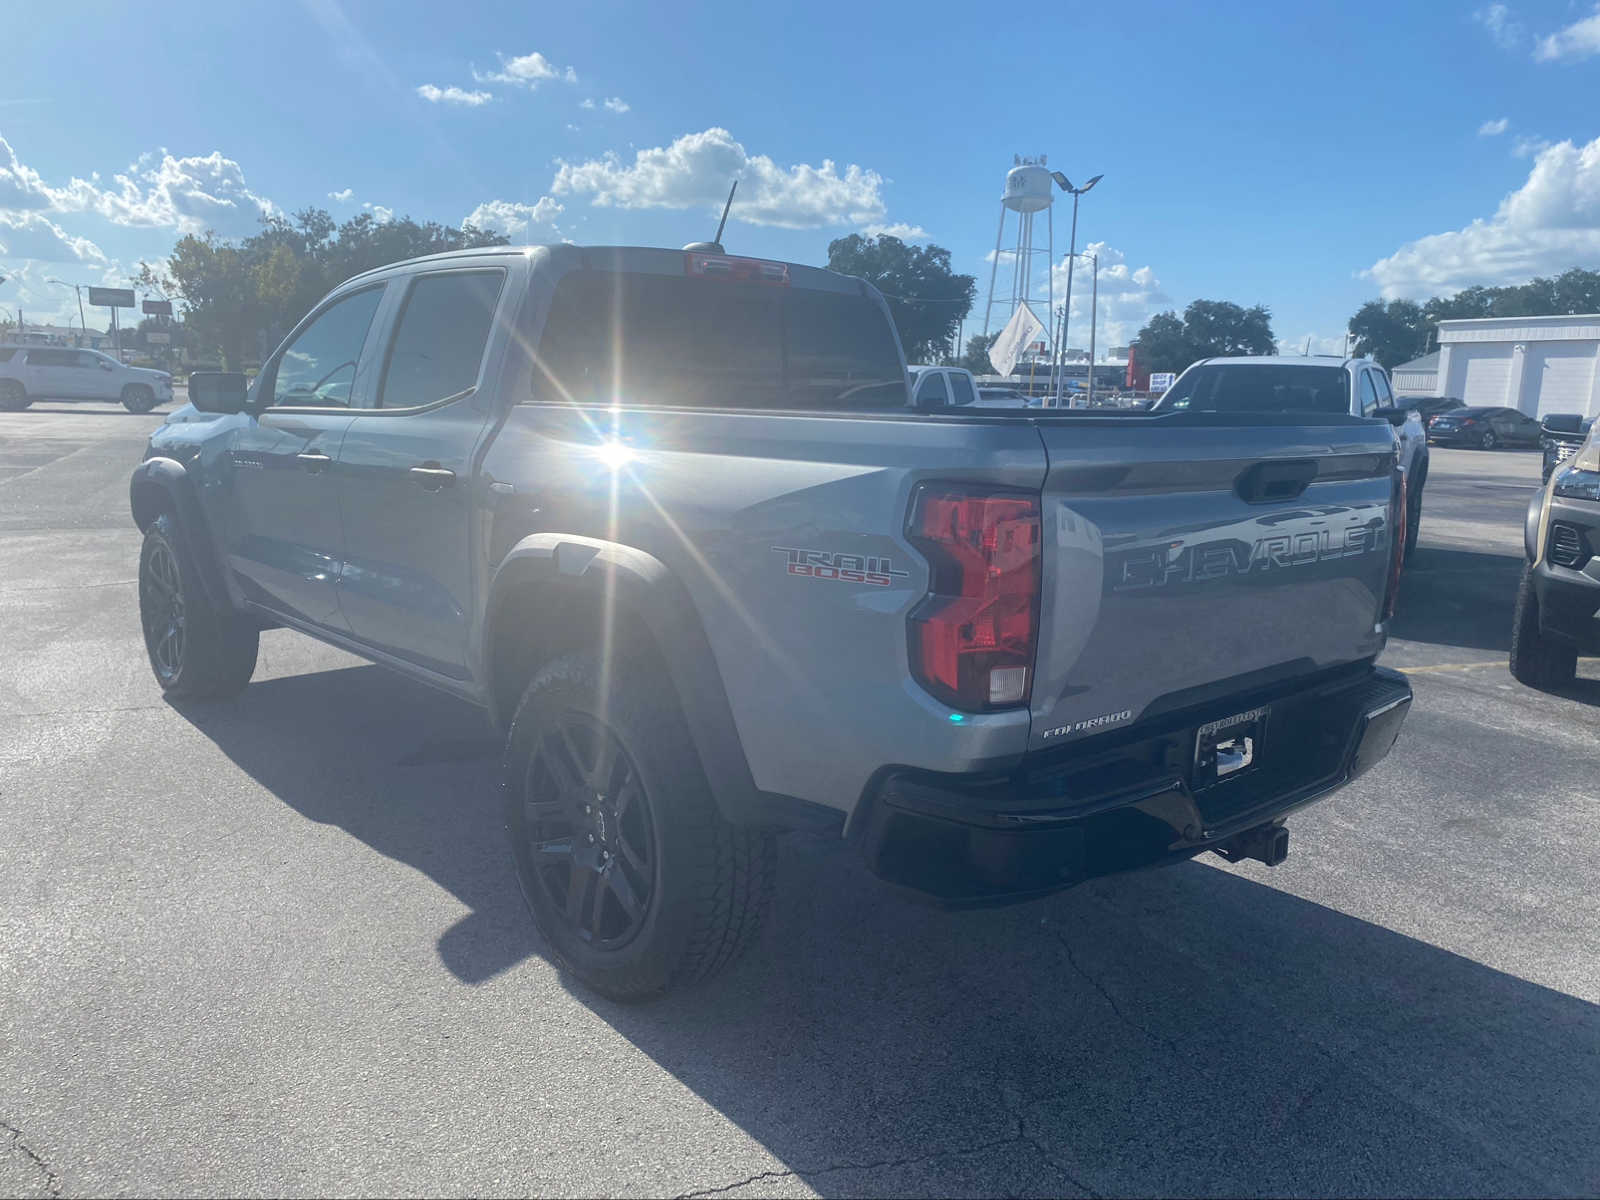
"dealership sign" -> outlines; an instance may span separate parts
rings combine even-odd
[[[1163,393],[1171,388],[1176,378],[1175,372],[1151,372],[1149,379],[1149,390],[1153,393]]]
[[[132,289],[124,289],[97,287],[88,287],[90,305],[117,308],[135,308],[135,297]]]

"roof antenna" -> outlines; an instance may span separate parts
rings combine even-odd
[[[716,233],[714,240],[710,242],[693,242],[684,247],[684,251],[694,251],[720,254],[725,253],[721,240],[734,196],[739,181],[737,177],[732,183]]]

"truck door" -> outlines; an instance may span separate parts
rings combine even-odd
[[[305,323],[266,368],[257,383],[260,410],[238,433],[229,451],[231,482],[226,528],[229,561],[245,597],[287,617],[322,628],[348,631],[338,603],[337,582],[344,547],[334,467],[341,441],[352,420],[351,402],[365,393],[374,355],[368,335],[385,288],[381,284],[337,298]]]
[[[495,266],[423,273],[409,277],[369,404],[358,411],[339,451],[340,498],[345,524],[345,558],[340,581],[341,606],[356,636],[373,647],[454,679],[467,679],[468,625],[474,608],[473,513],[487,498],[477,494],[476,463],[494,411],[494,390],[483,386],[508,337],[494,315],[506,292],[506,268]]]

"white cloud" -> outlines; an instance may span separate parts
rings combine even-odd
[[[631,106],[619,97],[613,97],[603,100],[603,107],[612,112],[618,114],[624,114],[630,111]]]
[[[392,209],[386,206],[365,201],[361,207],[371,213],[378,224],[390,223],[394,218],[394,213]]]
[[[1308,331],[1293,337],[1280,337],[1276,343],[1279,355],[1299,356],[1307,354],[1312,355],[1344,355],[1346,347],[1345,334],[1331,335],[1323,335]]]
[[[1552,34],[1540,39],[1535,46],[1534,57],[1537,61],[1579,60],[1600,55],[1600,3],[1597,3],[1593,13]]]
[[[114,175],[119,191],[98,190],[91,208],[117,225],[175,228],[184,233],[197,233],[210,228],[227,237],[248,236],[258,230],[260,217],[278,211],[271,201],[249,190],[240,164],[214,150],[210,155],[176,158],[163,151],[159,163],[154,163],[154,155],[146,155],[125,174]]]
[[[8,255],[47,262],[69,262],[99,265],[107,262],[107,257],[92,240],[69,234],[54,222],[36,212],[14,213],[0,212],[0,252]]]
[[[1096,254],[1099,260],[1097,348],[1128,344],[1151,315],[1172,305],[1171,299],[1163,290],[1151,267],[1131,268],[1122,252],[1101,241],[1086,245],[1083,254]],[[1089,342],[1089,320],[1093,295],[1093,262],[1080,256],[1073,274],[1073,292],[1067,344],[1087,349]],[[1053,284],[1057,305],[1064,303],[1067,284],[1067,265],[1063,261],[1053,268]]]
[[[79,211],[89,206],[96,189],[90,182],[74,177],[66,188],[56,188],[46,184],[38,172],[20,162],[15,152],[4,138],[0,136],[0,210],[43,211]]]
[[[638,151],[630,165],[614,154],[579,164],[562,162],[551,189],[560,195],[588,195],[596,205],[626,208],[721,208],[733,178],[741,181],[731,215],[749,224],[808,230],[832,225],[863,225],[881,220],[886,210],[880,192],[884,179],[876,172],[852,164],[841,170],[826,158],[819,167],[801,163],[784,169],[767,156],[750,154],[726,129],[716,128],[681,136],[669,146]]]
[[[1520,136],[1514,140],[1512,152],[1513,156],[1519,158],[1534,157],[1553,144],[1547,139],[1534,136]]]
[[[864,226],[860,231],[865,235],[873,237],[886,236],[894,237],[904,241],[928,240],[932,236],[919,225],[900,222],[891,224],[874,223]]]
[[[1514,17],[1512,11],[1504,3],[1493,3],[1472,13],[1473,20],[1483,26],[1497,45],[1503,50],[1516,50],[1524,44],[1526,36],[1524,28]]]
[[[341,203],[349,203],[353,198],[353,189],[347,187],[339,191],[330,192],[327,194],[329,199]]]
[[[592,98],[586,98],[580,102],[580,108],[587,110],[592,110],[596,107],[595,102]]]
[[[441,88],[432,84],[423,84],[416,88],[417,95],[428,102],[474,107],[481,106],[490,102],[493,97],[490,92],[479,90],[467,90],[454,85]]]
[[[564,206],[549,195],[532,205],[501,200],[494,200],[481,203],[463,219],[462,224],[502,233],[512,238],[527,237],[532,226],[550,224],[564,211]]]
[[[1489,137],[1498,136],[1506,132],[1509,127],[1509,119],[1504,117],[1497,119],[1484,121],[1478,128],[1478,135],[1482,137]]]
[[[1567,140],[1540,149],[1526,182],[1503,200],[1492,217],[1476,219],[1460,230],[1430,235],[1407,244],[1363,273],[1380,285],[1384,298],[1419,298],[1468,286],[1515,283],[1600,259],[1600,137],[1581,147]]]
[[[479,72],[475,67],[471,72],[475,81],[481,83],[495,83],[534,88],[546,80],[558,80],[573,83],[577,83],[577,75],[572,67],[560,68],[551,63],[543,54],[536,51],[526,55],[508,58],[503,54],[497,54],[500,65],[499,71]]]

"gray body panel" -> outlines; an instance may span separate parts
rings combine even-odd
[[[552,293],[563,272],[602,260],[660,274],[683,269],[678,252],[557,248],[443,255],[352,279],[329,299],[386,280],[391,290],[374,321],[368,353],[382,354],[405,275],[465,264],[506,266],[508,279],[476,392],[423,410],[301,409],[211,419],[182,408],[153,436],[149,454],[180,461],[192,477],[235,600],[492,708],[491,619],[538,624],[538,611],[501,611],[493,593],[498,570],[519,545],[563,573],[561,537],[588,539],[569,556],[580,565],[609,543],[643,564],[638,579],[669,577],[693,605],[755,789],[852,813],[877,774],[894,765],[957,772],[1010,766],[1031,750],[1103,730],[1051,731],[1120,711],[1119,728],[1192,695],[1369,658],[1380,649],[1394,434],[1383,422],[1217,424],[1145,415],[1091,419],[893,411],[858,415],[575,406],[548,392],[534,358]],[[1031,705],[993,713],[955,713],[915,683],[908,663],[907,616],[927,592],[929,566],[904,535],[914,488],[933,479],[1040,492],[1043,516],[1041,631]],[[1321,472],[1302,497],[1251,505],[1233,490],[1241,471],[1278,459],[1316,462]],[[880,581],[806,577],[788,570],[795,551],[874,561]],[[794,266],[792,285],[879,297],[857,281]],[[405,477],[409,467],[428,461],[456,472],[453,485],[429,492]],[[314,434],[336,461],[312,477],[289,465]],[[1347,549],[1360,539],[1360,551],[1273,562],[1273,543]],[[275,500],[264,491],[267,453],[284,458],[275,473],[301,487]],[[680,676],[686,706],[698,699]]]

